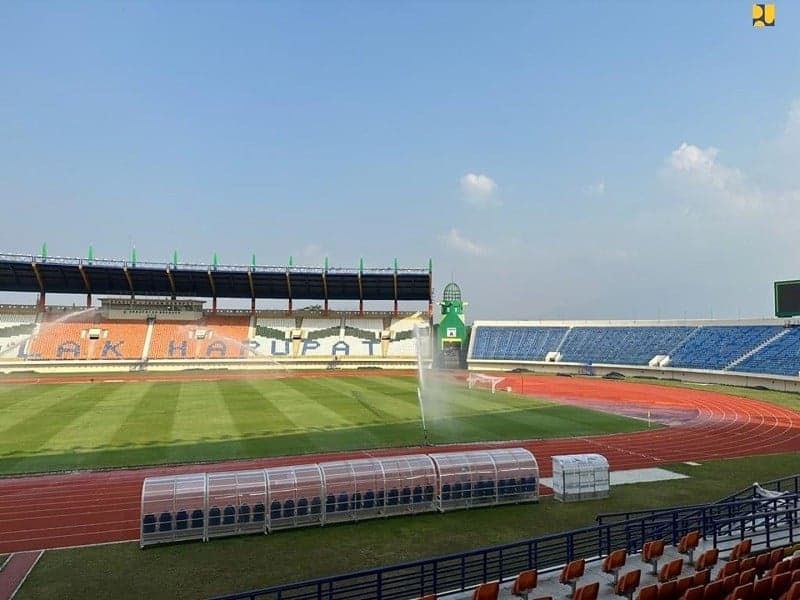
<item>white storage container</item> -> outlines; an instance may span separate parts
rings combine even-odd
[[[609,465],[607,459],[599,454],[577,454],[552,456],[553,488],[555,499],[562,501],[572,501],[596,498],[603,498],[608,496],[610,487],[609,478]]]

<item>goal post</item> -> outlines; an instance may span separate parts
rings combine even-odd
[[[467,378],[467,385],[468,389],[490,389],[492,394],[496,393],[497,386],[505,380],[505,377],[491,376],[479,373],[470,373]]]

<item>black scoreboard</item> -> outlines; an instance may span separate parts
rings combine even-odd
[[[790,317],[800,315],[800,280],[793,280],[791,281],[778,281],[774,283],[775,299],[775,313],[777,317]]]

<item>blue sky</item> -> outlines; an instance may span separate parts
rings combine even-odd
[[[0,10],[0,193],[2,252],[35,252],[46,240],[51,254],[82,257],[91,241],[98,257],[126,257],[135,243],[140,260],[166,261],[177,247],[182,261],[207,262],[216,251],[221,262],[247,264],[254,251],[260,264],[321,264],[325,255],[336,265],[388,266],[396,256],[404,266],[423,266],[433,257],[437,293],[453,275],[463,288],[471,318],[618,318],[770,316],[773,280],[799,277],[800,193],[800,3],[777,2],[775,28],[752,28],[749,2],[342,3],[3,3]]]

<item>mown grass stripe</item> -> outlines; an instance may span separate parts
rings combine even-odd
[[[169,382],[155,382],[147,384],[149,387],[141,397],[135,408],[128,416],[111,439],[111,444],[117,446],[136,446],[146,444],[162,444],[169,443],[172,439],[171,435],[175,418],[178,401],[177,384]]]

